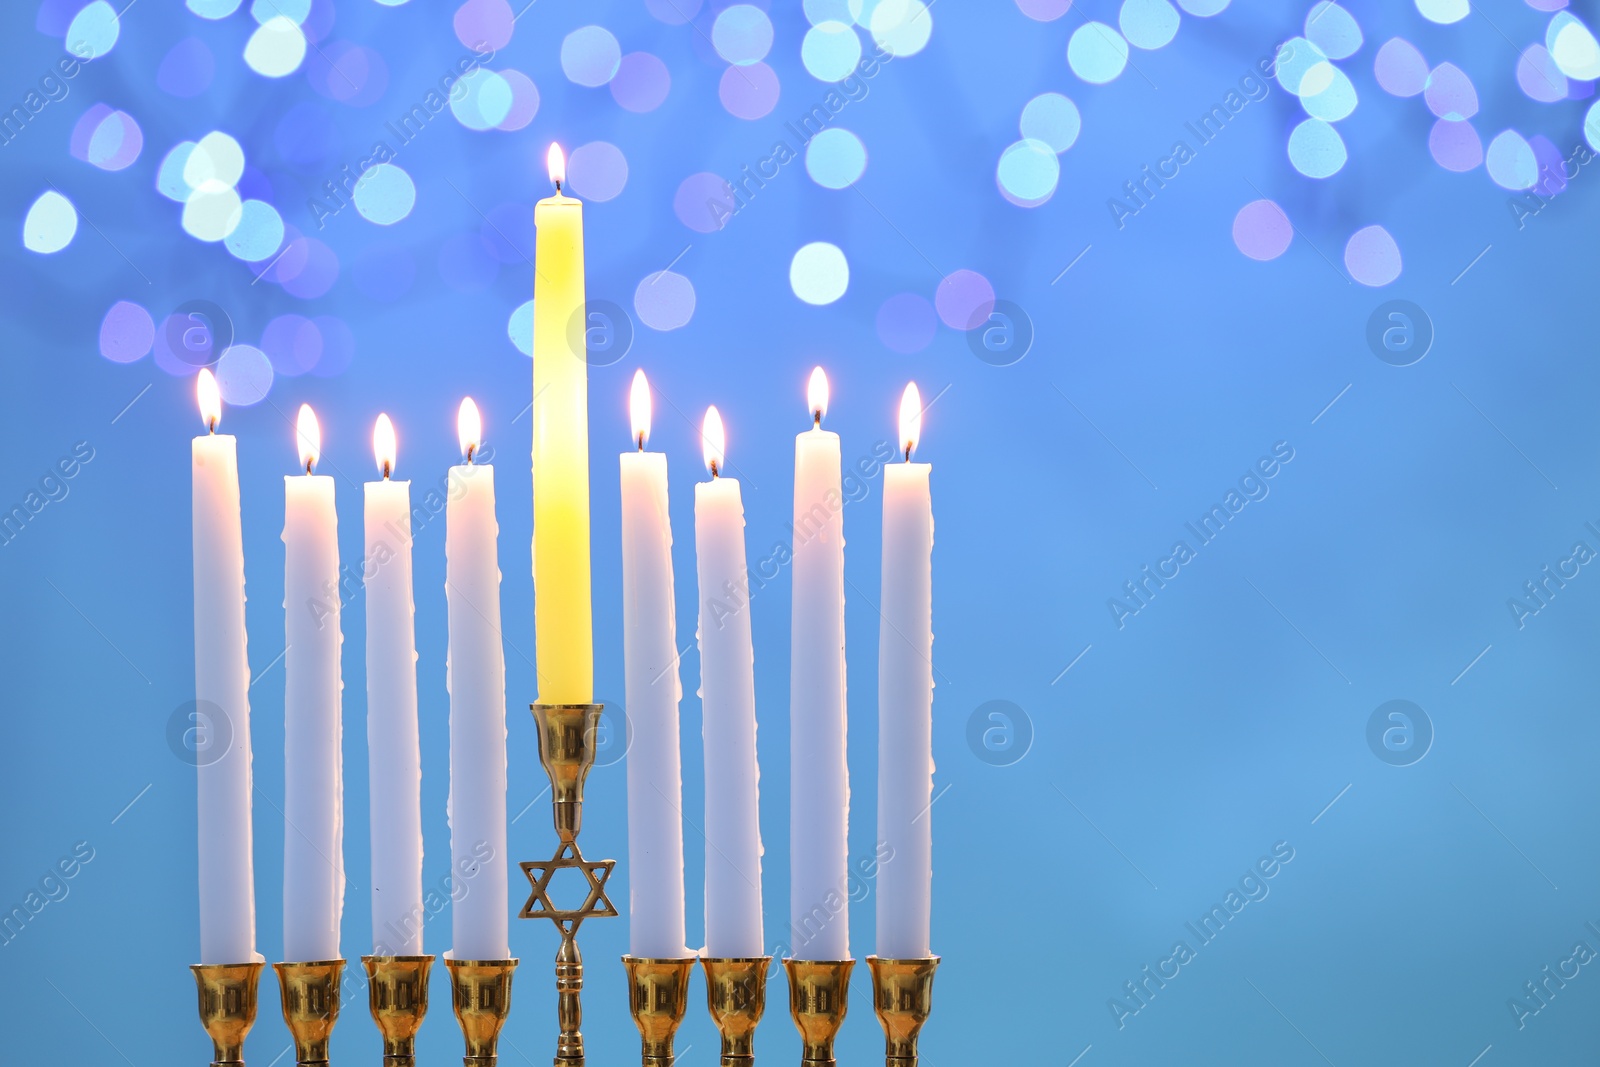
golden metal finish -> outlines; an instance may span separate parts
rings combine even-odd
[[[214,1045],[212,1067],[243,1067],[243,1043],[256,1018],[258,985],[263,963],[256,963],[191,965],[197,986],[199,1013],[203,1026]]]
[[[582,820],[583,787],[595,758],[595,740],[603,708],[600,704],[559,705],[533,704],[541,762],[551,783],[554,823],[560,844],[550,861],[526,862],[520,864],[532,887],[532,894],[520,913],[521,918],[546,918],[554,922],[562,938],[555,965],[559,1031],[555,1067],[582,1067],[585,1061],[581,1024],[582,1014],[583,963],[575,937],[584,918],[617,916],[617,912],[606,894],[605,885],[614,868],[615,860],[585,861],[577,842]],[[583,905],[576,909],[557,909],[549,897],[550,883],[557,870],[574,869],[582,872],[588,887]]]
[[[335,960],[273,964],[279,981],[283,1014],[295,1045],[297,1065],[320,1065],[328,1063],[328,1041],[338,1017],[340,1006],[340,983],[346,960]]]
[[[701,958],[706,978],[708,1009],[721,1035],[721,1067],[750,1067],[754,1064],[753,1043],[754,1032],[764,1013],[766,997],[766,980],[772,957],[749,958]]]
[[[802,1037],[802,1065],[809,1067],[836,1067],[833,1045],[848,1010],[848,987],[854,960],[818,961],[786,959],[784,963],[789,979],[791,1016]]]
[[[886,959],[869,955],[867,962],[872,976],[874,1010],[886,1036],[886,1067],[916,1067],[918,1060],[918,1034],[931,1013],[933,980],[940,960],[938,956],[918,959]]]
[[[494,1067],[497,1061],[497,1040],[510,1009],[512,977],[519,960],[457,960],[446,957],[445,961],[451,980],[454,1013],[465,1038],[464,1067]]]
[[[428,982],[434,957],[430,955],[406,956],[368,956],[361,957],[368,979],[370,1012],[383,1038],[383,1067],[415,1067],[415,1037],[428,1009]]]
[[[603,709],[601,704],[554,705],[537,703],[530,705],[536,721],[540,759],[551,781],[555,826],[562,843],[572,843],[580,832],[584,784],[594,761],[594,743]]]
[[[674,1036],[684,1017],[688,1000],[688,985],[694,958],[662,959],[622,956],[629,983],[630,1010],[642,1040],[641,1064],[645,1067],[672,1067],[675,1059],[673,1045]]]

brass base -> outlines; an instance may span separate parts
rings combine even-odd
[[[674,1036],[684,1018],[688,999],[688,983],[694,962],[694,958],[646,958],[623,956],[622,960],[628,977],[630,1010],[642,1040],[641,1067],[672,1067],[675,1059],[673,1044]]]
[[[752,1067],[754,1062],[753,1043],[754,1032],[764,1013],[766,996],[765,987],[771,956],[748,958],[700,958],[705,975],[709,1012],[721,1035],[721,1067]]]
[[[428,1009],[428,982],[434,957],[430,955],[406,956],[369,956],[361,957],[369,982],[369,1006],[371,1014],[383,1038],[383,1067],[415,1067],[415,1037]]]
[[[340,1006],[340,983],[346,960],[335,960],[273,964],[280,986],[283,1014],[294,1042],[297,1065],[325,1065],[328,1061],[328,1042],[338,1017]]]
[[[940,961],[938,956],[916,959],[886,959],[869,955],[867,962],[872,976],[874,1010],[886,1036],[886,1067],[916,1067],[918,1060],[918,1036],[931,1011],[932,990],[935,972]]]
[[[848,985],[855,960],[821,961],[786,959],[784,963],[789,979],[791,1016],[802,1037],[802,1065],[809,1067],[836,1067],[833,1045],[848,1010]]]
[[[196,981],[201,1022],[214,1045],[212,1067],[243,1067],[243,1043],[256,1018],[258,986],[263,962],[238,964],[207,964],[190,966]]]
[[[518,959],[490,960],[457,960],[446,957],[445,962],[451,978],[453,1008],[465,1040],[464,1067],[494,1067],[497,1061],[498,1036],[510,1010],[512,978]]]

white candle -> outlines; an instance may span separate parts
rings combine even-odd
[[[932,775],[931,724],[932,696],[931,558],[933,535],[929,464],[909,462],[920,431],[922,406],[915,384],[908,386],[901,403],[900,442],[907,461],[885,466],[881,615],[879,662],[879,848],[887,848],[889,857],[878,869],[876,954],[889,959],[924,958],[930,956]]]
[[[312,474],[320,453],[320,431],[313,411],[302,404],[296,427],[303,474],[285,477],[285,610],[286,614],[285,707],[284,960],[292,963],[341,959],[339,929],[343,902],[341,709],[339,572],[333,478]]]
[[[369,766],[373,955],[419,955],[423,954],[422,842],[412,546],[409,482],[390,480],[397,459],[394,428],[387,414],[380,414],[374,429],[374,450],[383,479],[365,483],[365,548],[363,575],[366,600],[367,731]]]
[[[725,434],[715,407],[708,409],[703,432],[704,450],[713,479],[696,485],[695,504],[696,548],[700,608],[697,634],[701,659],[705,785],[705,905],[706,957],[746,958],[764,955],[760,879],[762,846],[760,841],[753,663],[742,502],[738,481],[721,476]]]
[[[256,962],[252,843],[252,764],[248,692],[249,682],[245,621],[244,564],[235,437],[214,433],[222,412],[219,391],[210,370],[200,370],[197,387],[202,416],[209,432],[192,441],[192,490],[196,711],[191,725],[198,771],[198,822],[200,961],[205,964]],[[213,746],[228,745],[219,755]]]
[[[630,954],[644,958],[681,958],[691,955],[686,947],[679,713],[681,689],[676,642],[666,455],[643,450],[650,428],[650,392],[642,370],[634,376],[630,406],[637,449],[620,455],[625,694],[633,738],[627,755],[630,913]]]
[[[791,933],[795,959],[841,960],[850,958],[848,927],[848,832],[849,787],[846,751],[847,728],[844,623],[844,570],[840,441],[837,434],[820,428],[828,400],[828,382],[820,367],[812,372],[808,397],[813,426],[796,437],[794,503],[793,507],[790,744]]]
[[[498,960],[509,958],[508,901],[505,690],[493,466],[472,463],[481,439],[481,420],[472,399],[463,400],[457,422],[466,463],[450,468],[446,531],[448,639],[447,683],[450,696],[450,809],[452,879],[466,890],[452,906],[453,959]]]

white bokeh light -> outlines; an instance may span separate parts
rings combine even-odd
[[[257,73],[269,78],[279,78],[294,73],[303,63],[307,48],[306,37],[301,27],[289,17],[278,15],[259,25],[247,42],[244,52],[244,58],[248,66]]]
[[[60,251],[69,245],[78,230],[78,214],[73,204],[59,192],[51,190],[38,197],[26,214],[22,229],[23,245],[29,250],[43,255]]]
[[[1114,80],[1123,73],[1128,61],[1129,47],[1127,41],[1112,27],[1100,22],[1087,22],[1073,33],[1069,41],[1067,53],[1069,66],[1078,77],[1092,84],[1104,84]]]
[[[792,258],[789,275],[792,290],[799,299],[813,305],[828,305],[840,299],[847,290],[849,279],[848,262],[842,250],[835,245],[825,242],[812,242],[800,248]]]
[[[239,195],[232,187],[220,181],[209,180],[196,187],[185,203],[182,218],[183,229],[196,239],[209,243],[221,241],[232,233],[242,220],[243,208]]]

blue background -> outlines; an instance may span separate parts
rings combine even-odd
[[[371,419],[387,410],[401,433],[400,471],[419,492],[456,460],[454,413],[461,395],[478,398],[497,457],[513,816],[542,790],[532,727],[528,360],[507,338],[506,318],[531,293],[532,269],[515,256],[482,285],[438,266],[446,241],[483,230],[481,210],[543,196],[545,145],[611,140],[631,166],[622,196],[587,207],[588,293],[628,308],[638,281],[674,262],[699,297],[691,323],[670,333],[637,325],[631,351],[590,374],[597,697],[622,698],[617,471],[629,376],[642,365],[659,391],[654,446],[670,455],[681,643],[694,634],[690,483],[702,476],[696,428],[705,404],[720,405],[745,493],[751,560],[787,536],[792,455],[809,368],[827,367],[847,459],[891,435],[900,388],[914,377],[932,403],[919,456],[935,464],[935,949],[945,957],[923,1046],[929,1065],[1009,1058],[1056,1063],[1579,1063],[1600,1036],[1600,978],[1585,967],[1520,1029],[1507,1001],[1584,941],[1600,950],[1600,787],[1593,772],[1600,584],[1585,568],[1520,628],[1506,601],[1600,526],[1592,263],[1600,195],[1586,171],[1523,228],[1484,171],[1451,175],[1428,158],[1426,108],[1382,93],[1371,76],[1377,44],[1400,33],[1477,80],[1486,134],[1510,125],[1576,145],[1588,102],[1533,105],[1515,86],[1516,49],[1542,38],[1548,16],[1508,0],[1451,27],[1426,23],[1409,4],[1350,3],[1367,41],[1347,65],[1363,101],[1342,127],[1352,160],[1327,183],[1296,175],[1283,151],[1301,104],[1275,85],[1121,230],[1105,202],[1305,19],[1305,5],[1239,2],[1212,19],[1185,18],[1176,40],[1106,86],[1085,85],[1063,58],[1082,14],[1116,23],[1115,4],[1086,0],[1058,22],[1030,22],[1011,3],[940,0],[928,48],[887,66],[843,116],[871,156],[858,189],[821,189],[794,163],[719,233],[695,233],[673,216],[674,190],[692,172],[736,173],[827,91],[799,63],[804,16],[777,4],[772,56],[784,95],[766,119],[742,122],[719,105],[709,8],[690,27],[662,24],[637,3],[534,3],[495,60],[535,80],[543,102],[527,129],[479,134],[443,117],[401,159],[419,189],[415,212],[388,230],[345,211],[319,232],[302,202],[460,54],[447,5],[338,0],[331,35],[385,56],[390,88],[365,109],[318,96],[302,73],[269,82],[238,59],[254,23],[245,9],[214,23],[158,0],[127,10],[118,42],[0,151],[5,418],[0,420],[0,508],[19,504],[78,440],[95,456],[0,554],[5,741],[0,746],[0,904],[9,911],[80,840],[96,857],[0,953],[8,1061],[206,1062],[188,967],[197,957],[194,772],[167,747],[167,720],[193,693],[188,443],[197,428],[191,379],[100,357],[96,326],[115,300],[136,300],[159,318],[189,299],[215,302],[249,344],[283,312],[339,317],[356,342],[346,369],[276,380],[263,402],[226,411],[241,457],[255,754],[258,945],[270,962],[281,948],[282,486],[295,461],[289,417],[303,400],[318,409],[341,512],[342,558],[357,561]],[[326,295],[303,301],[216,246],[191,239],[153,182],[167,148],[215,128],[231,133],[288,222],[327,243],[341,262],[409,255],[417,274],[400,299],[373,300],[344,271]],[[873,847],[879,504],[875,485],[846,510],[853,856]],[[787,912],[788,578],[754,600],[768,937],[779,940]],[[946,325],[920,353],[892,352],[874,329],[878,306],[901,291],[927,297],[956,268],[980,271],[1033,325],[1032,350],[1003,368]],[[447,872],[447,719],[442,522],[417,535],[416,586],[428,885]],[[1027,99],[1051,89],[1074,97],[1085,119],[1052,200],[1030,211],[1001,198],[994,168]],[[346,956],[368,950],[363,602],[345,614]],[[561,38],[590,21],[665,59],[674,79],[665,105],[641,116],[562,76]],[[1219,537],[1120,629],[1107,604],[1280,441],[1294,456]],[[1295,850],[1269,888],[1121,1027],[1110,1005],[1278,842]],[[593,1063],[629,1063],[638,1051],[621,980],[626,918],[586,924],[586,1031]],[[520,970],[502,1060],[545,1063],[555,1034],[549,924],[512,922]],[[12,4],[0,18],[4,105],[16,103],[61,54],[61,7]],[[127,171],[97,171],[66,151],[76,117],[97,100],[136,115],[146,147]],[[1426,359],[1396,368],[1367,346],[1367,320],[1390,298],[1419,304],[1437,334]],[[824,308],[797,301],[786,276],[792,251],[815,239],[839,244],[853,267],[847,295]],[[624,765],[612,762],[590,778],[584,846],[590,857],[626,856]],[[1435,736],[1420,761],[1395,767],[1368,745],[1368,719],[1394,698],[1420,705]],[[1248,260],[1229,238],[1234,212],[1260,195],[1281,203],[1299,232],[1281,259]],[[1396,235],[1405,270],[1381,291],[1351,281],[1339,254],[1351,232],[1377,222]],[[88,219],[65,251],[42,257],[21,247],[22,216],[52,184]],[[218,73],[206,94],[178,100],[154,84],[160,58],[187,35],[208,42]],[[273,131],[297,103],[318,109],[336,132],[317,166],[288,166]],[[696,652],[683,657],[686,809],[701,804]],[[863,967],[840,1043],[845,1063],[882,1054]],[[758,1041],[766,1062],[794,1061],[798,1048],[778,978]],[[377,1059],[379,1044],[358,996],[332,1040],[336,1060]],[[427,1063],[461,1054],[441,975],[420,1047]],[[289,1044],[269,976],[248,1056],[265,1066]],[[554,841],[543,800],[510,827],[513,859],[545,858]],[[715,1062],[698,980],[678,1046],[687,1065]],[[690,941],[700,939],[702,839],[686,831]],[[866,956],[874,937],[871,899],[852,910],[853,949]],[[427,950],[448,948],[448,913],[428,925]],[[625,912],[626,869],[611,891]]]

